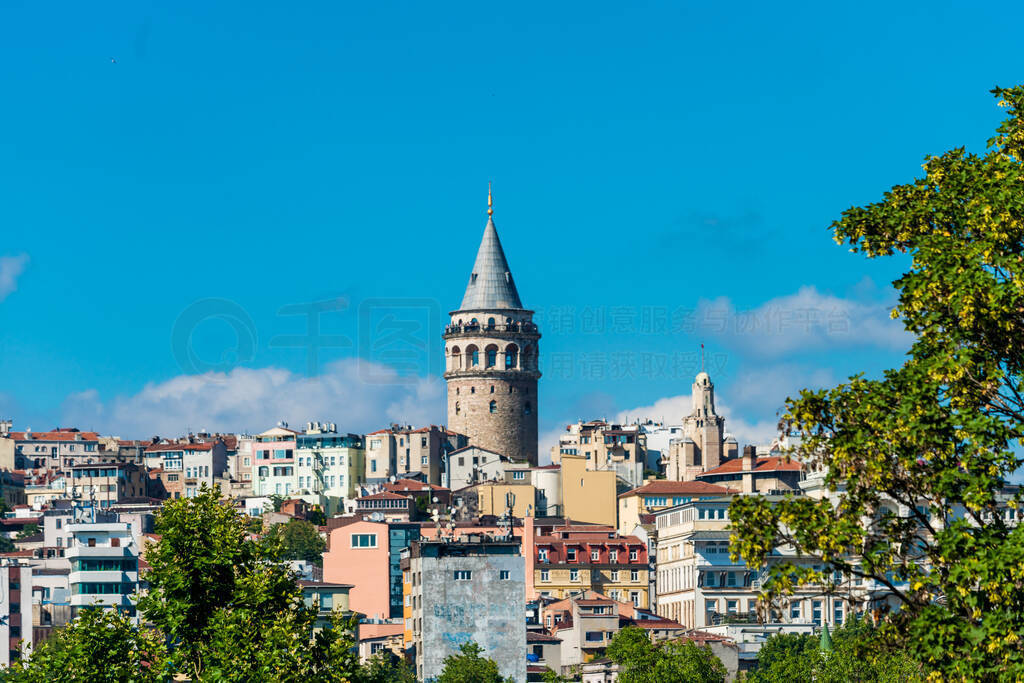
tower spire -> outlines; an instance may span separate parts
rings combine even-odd
[[[493,202],[492,197],[491,182],[488,182],[488,208],[487,212],[489,217],[493,216]]]

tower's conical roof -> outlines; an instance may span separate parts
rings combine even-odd
[[[466,290],[459,310],[492,309],[522,309],[522,305],[495,227],[492,219],[489,217]]]

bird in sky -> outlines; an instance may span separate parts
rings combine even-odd
[[[112,57],[111,56],[111,60],[110,58],[111,63],[116,63],[116,59]]]

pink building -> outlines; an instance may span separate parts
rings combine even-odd
[[[328,548],[323,555],[323,577],[326,582],[353,585],[349,593],[349,609],[375,619],[387,619],[390,613],[389,552],[389,525],[384,522],[372,522],[354,518],[358,520],[334,529],[330,533]]]

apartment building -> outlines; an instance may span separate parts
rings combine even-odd
[[[8,667],[14,662],[29,654],[32,643],[33,609],[32,592],[33,588],[32,569],[28,564],[16,559],[3,558],[0,562],[0,645],[0,667]]]
[[[614,472],[632,488],[642,484],[647,463],[646,436],[638,425],[619,425],[600,420],[577,423],[566,426],[566,434],[559,436],[559,443],[551,448],[551,463],[559,464],[563,455],[582,456],[586,461],[587,469]]]
[[[391,476],[404,477],[416,476],[431,484],[450,486],[450,482],[444,481],[445,457],[447,453],[464,447],[469,443],[466,436],[436,425],[415,429],[410,426],[391,425],[391,427],[366,434],[365,481],[369,483],[382,483]]]
[[[172,498],[195,497],[203,485],[213,489],[216,480],[227,471],[227,448],[222,440],[200,442],[187,440],[172,442],[165,441],[147,446],[144,455],[146,466],[155,471],[155,475],[160,481],[168,496]]]
[[[411,542],[420,538],[420,525],[416,523],[391,523],[365,520],[360,516],[348,518],[338,518],[327,521],[339,525],[329,530],[328,547],[323,556],[323,576],[325,581],[352,585],[349,595],[349,608],[372,619],[401,618],[403,614],[402,577],[400,566],[400,554]]]
[[[13,462],[4,462],[5,458],[0,458],[0,466],[9,469],[43,469],[60,470],[83,461],[88,458],[96,458],[100,450],[99,435],[95,432],[82,432],[75,428],[62,428],[44,432],[33,432],[29,430],[21,432],[10,431],[0,441],[6,442],[6,448],[0,450],[13,455]]]
[[[789,456],[780,454],[757,456],[755,446],[745,446],[742,457],[729,460],[694,477],[700,481],[738,489],[744,493],[757,493],[768,495],[801,491],[800,484],[804,477],[802,464]]]
[[[254,495],[261,496],[278,495],[288,497],[297,490],[295,449],[298,432],[289,428],[285,423],[256,435],[252,448],[253,454],[253,466],[256,470],[255,478]]]
[[[415,541],[402,554],[404,609],[406,627],[404,635],[406,645],[414,654],[419,680],[434,680],[443,670],[445,657],[459,653],[460,646],[469,640],[478,643],[486,656],[496,662],[502,677],[525,682],[527,661],[525,605],[525,566],[518,539],[507,536],[478,535],[459,540]]]
[[[620,533],[627,534],[643,523],[645,517],[667,507],[677,506],[690,501],[728,496],[739,491],[701,481],[652,480],[639,487],[618,496],[618,520]]]
[[[123,522],[73,522],[66,526],[72,537],[72,547],[65,549],[65,558],[70,562],[71,570],[68,578],[71,590],[71,606],[73,615],[82,609],[97,606],[124,611],[133,616],[135,612],[133,595],[138,591],[138,567],[139,547],[132,534],[131,525]]]
[[[478,483],[502,479],[507,468],[513,465],[508,457],[492,451],[472,445],[449,452],[445,456],[445,486],[456,490]]]
[[[649,574],[650,570],[647,543],[634,536],[620,536],[613,526],[565,526],[552,528],[545,533],[537,534],[534,520],[527,517],[524,521],[523,550],[527,565],[527,594],[530,599],[540,596],[562,599],[589,591],[594,591],[615,600],[627,601],[639,608],[649,607]]]
[[[66,468],[70,488],[68,495],[71,499],[91,503],[100,508],[108,508],[126,499],[146,496],[148,491],[148,477],[142,466],[134,464],[114,463],[102,464],[77,464]]]
[[[358,493],[358,487],[363,481],[365,466],[364,437],[354,434],[339,434],[334,423],[310,422],[305,434],[296,435],[296,475],[295,490],[300,494],[310,494],[320,498],[320,503],[329,515],[344,509],[343,501],[355,497]]]

